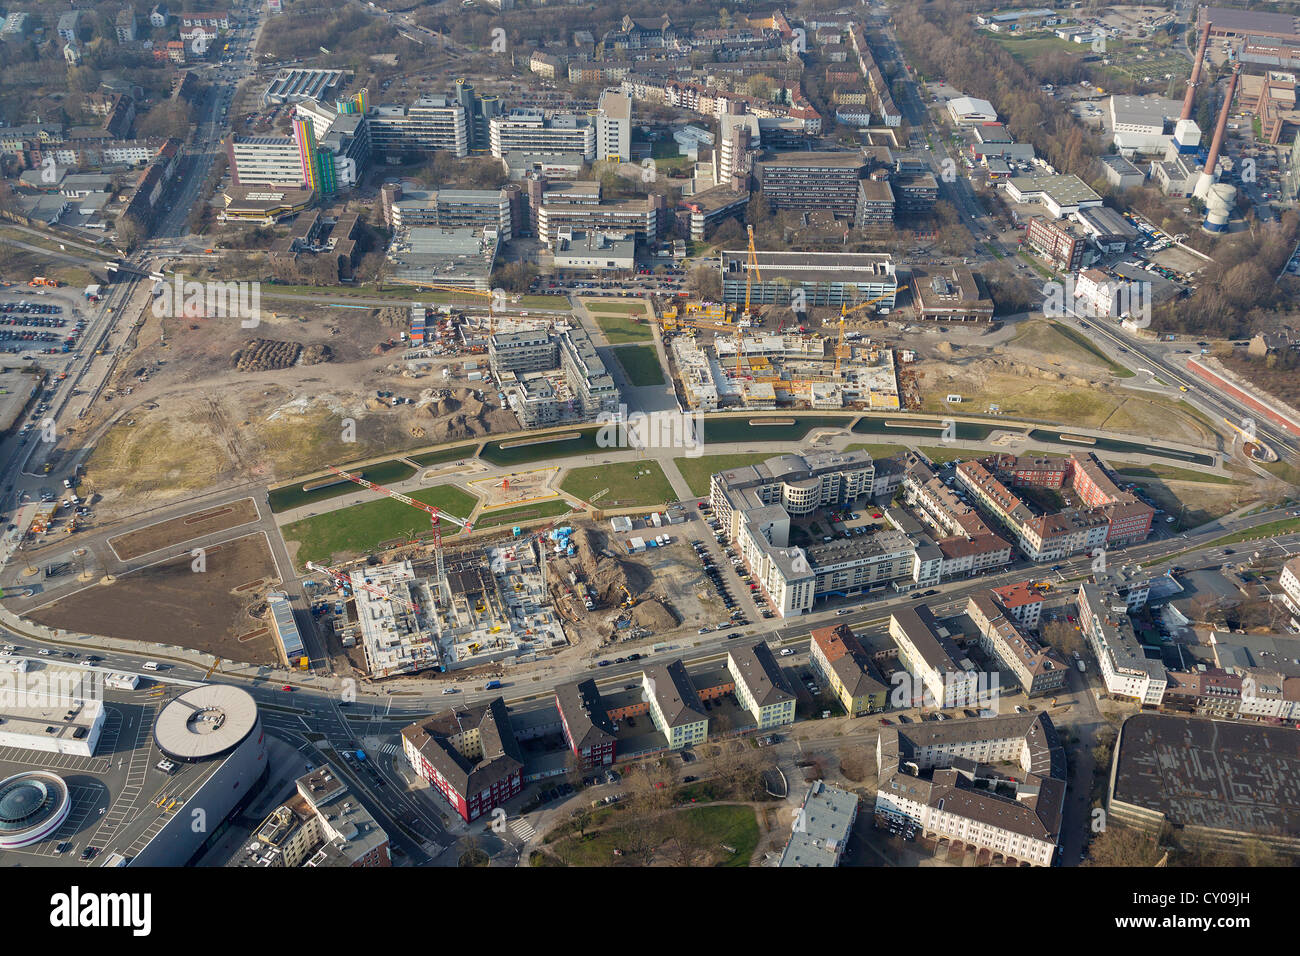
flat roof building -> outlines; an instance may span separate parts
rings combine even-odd
[[[929,271],[915,266],[912,270],[913,303],[918,319],[937,321],[992,321],[994,304],[981,278],[964,266],[953,266],[946,270]]]
[[[844,853],[858,812],[859,798],[857,794],[827,784],[819,780],[812,783],[796,816],[791,835],[780,857],[779,867],[837,867]]]
[[[760,250],[755,255],[758,272],[750,281],[748,294],[750,303],[789,305],[793,289],[802,288],[807,306],[827,306],[852,305],[877,298],[876,311],[883,315],[893,310],[898,284],[894,261],[890,255],[875,253],[813,253]],[[724,302],[744,302],[746,298],[746,277],[749,271],[749,254],[747,250],[724,250],[718,255]]]

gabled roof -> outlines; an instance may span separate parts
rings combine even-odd
[[[490,788],[494,784],[509,777],[523,768],[523,755],[515,738],[503,698],[497,697],[489,703],[466,708],[456,708],[415,723],[402,730],[402,736],[445,779],[463,796],[468,798]],[[474,760],[465,756],[451,743],[451,738],[473,729],[477,729],[482,749],[481,755]]]

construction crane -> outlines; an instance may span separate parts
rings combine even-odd
[[[468,532],[472,530],[472,524],[449,514],[445,514],[435,506],[429,505],[370,481],[359,475],[347,472],[334,466],[327,466],[331,472],[369,489],[430,514],[439,593],[445,593],[450,603],[450,594],[446,579],[441,540],[440,520],[444,518]]]
[[[890,292],[866,301],[851,308],[842,303],[838,327],[838,334],[835,355],[834,371],[837,376],[840,372],[841,361],[844,349],[845,319],[850,315],[873,304],[893,297],[897,292]]]
[[[753,229],[752,225],[747,225],[748,248],[748,267],[746,271],[746,292],[744,318],[751,319],[751,294],[752,280],[755,275],[761,283],[761,273],[758,268]],[[738,320],[736,327],[736,372],[738,380],[743,373],[743,351],[741,333],[741,327]]]
[[[360,587],[379,598],[392,601],[403,606],[413,613],[418,612],[418,607],[414,604],[392,594],[385,589],[371,584],[363,580],[357,581],[350,575],[343,571],[307,561],[306,570],[319,572],[328,575],[333,581],[336,586],[353,588]]]
[[[485,291],[456,286],[451,286],[428,283],[417,283],[416,288],[425,288],[454,293],[476,296],[488,299],[489,326],[488,330],[489,336],[495,333],[495,315],[496,293],[492,291]]]

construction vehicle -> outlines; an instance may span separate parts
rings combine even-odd
[[[59,280],[55,279],[51,279],[41,276],[36,276],[28,282],[29,287],[47,287],[58,288],[61,284]]]
[[[635,606],[635,600],[628,589],[625,585],[619,585],[625,597],[619,605],[621,609],[627,609]]]

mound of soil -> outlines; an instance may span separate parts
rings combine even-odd
[[[651,598],[638,603],[632,611],[632,621],[637,626],[644,627],[654,632],[664,632],[674,628],[679,624],[676,615],[657,599]]]
[[[430,390],[420,397],[422,401],[427,401],[425,407],[434,421],[428,432],[431,440],[439,442],[480,436],[493,432],[515,431],[519,426],[513,413],[494,404],[490,404],[475,398],[473,392],[463,389]]]
[[[288,368],[294,365],[303,351],[303,346],[297,343],[257,338],[249,341],[246,345],[232,353],[232,363],[237,371],[262,371]]]

